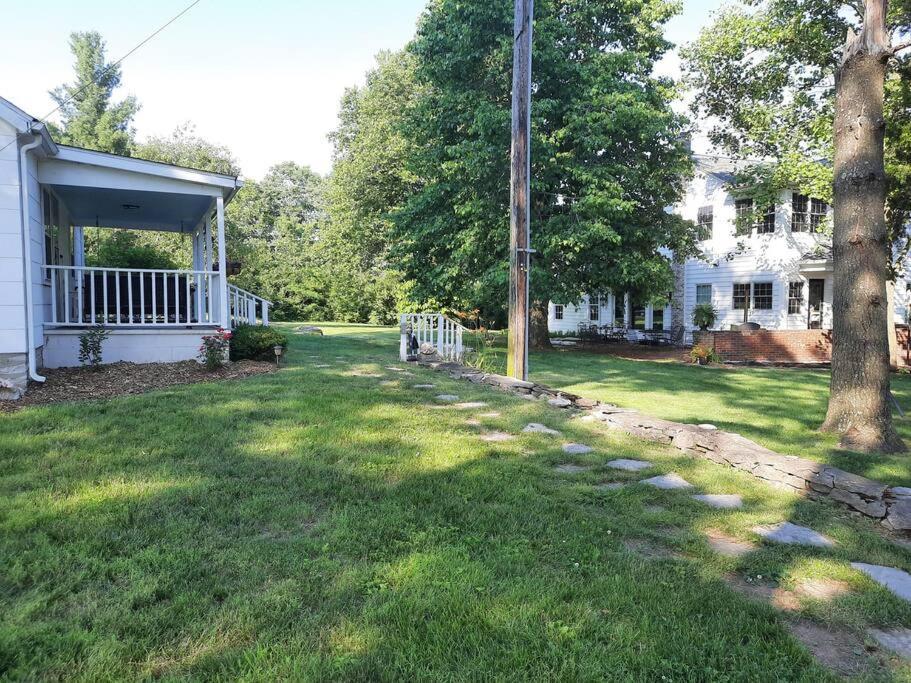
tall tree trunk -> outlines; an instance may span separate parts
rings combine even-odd
[[[886,283],[887,299],[887,337],[889,349],[889,358],[890,368],[894,370],[898,368],[899,356],[897,334],[895,324],[895,283],[892,279]]]
[[[534,300],[530,310],[530,348],[539,350],[552,348],[549,335],[548,322],[548,301]]]
[[[685,337],[685,330],[686,322],[684,318],[685,274],[685,264],[684,259],[675,254],[672,264],[672,270],[674,278],[674,287],[671,299],[671,336],[672,342],[676,345],[683,345]]]
[[[884,122],[883,114],[884,84],[890,50],[889,37],[885,27],[886,0],[866,0],[864,26],[858,35],[849,32],[841,62],[836,75],[833,256],[834,262],[833,335],[832,367],[829,404],[823,430],[841,433],[843,447],[866,452],[898,452],[906,449],[892,424],[890,400],[889,342],[885,331],[887,327],[886,282],[888,278],[889,252],[885,217]]]

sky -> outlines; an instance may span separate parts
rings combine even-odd
[[[362,83],[377,51],[401,49],[412,36],[425,0],[204,0],[123,62],[119,97],[136,94],[142,107],[134,121],[139,139],[170,134],[179,125],[190,122],[202,138],[227,146],[237,156],[245,177],[260,178],[272,164],[290,159],[325,174],[331,170],[331,146],[326,137],[336,126],[339,101],[346,87]],[[47,116],[55,106],[46,91],[72,79],[72,57],[67,43],[71,31],[98,30],[107,42],[109,61],[118,59],[190,4],[190,0],[157,0],[153,2],[114,0],[42,0],[40,23],[20,0],[0,0],[0,17],[20,17],[22,29],[0,42],[0,63],[8,65],[0,74],[0,95],[39,119]],[[677,44],[692,40],[722,0],[684,0],[684,10],[668,26],[668,38]],[[679,74],[679,60],[670,54],[660,66],[660,73]],[[36,29],[23,30],[31,21]]]

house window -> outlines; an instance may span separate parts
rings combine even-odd
[[[810,213],[809,217],[810,221],[810,229],[815,232],[819,230],[828,213],[828,206],[825,201],[813,198],[810,202]]]
[[[623,327],[625,320],[625,296],[622,294],[615,294],[614,299],[614,326],[619,327]]]
[[[808,215],[809,199],[807,195],[792,193],[792,204],[791,227],[792,232],[804,232],[808,230]]]
[[[771,282],[753,283],[753,308],[757,310],[772,310],[773,286]]]
[[[776,211],[774,203],[768,206],[757,225],[757,234],[765,234],[774,233],[775,229],[775,215]]]
[[[743,310],[746,308],[750,295],[750,283],[735,283],[733,286],[733,310]]]
[[[554,308],[554,315],[556,320],[563,320],[564,316],[564,306],[557,304]]]
[[[697,217],[698,236],[700,240],[707,240],[712,238],[713,228],[713,206],[707,206],[698,208]]]
[[[788,314],[800,314],[801,312],[803,300],[803,281],[795,281],[789,283],[788,310]]]
[[[598,321],[600,317],[600,305],[596,303],[597,304],[589,304],[589,321]]]
[[[752,229],[753,213],[753,202],[752,198],[735,199],[735,210],[736,222],[735,231],[737,235],[749,235]]]
[[[653,307],[652,320],[652,330],[660,330],[664,329],[664,304],[658,304]]]
[[[712,304],[712,284],[696,284],[696,304]]]
[[[42,192],[42,198],[44,225],[44,235],[45,265],[59,265],[62,261],[59,249],[59,235],[60,229],[59,200],[45,188]]]

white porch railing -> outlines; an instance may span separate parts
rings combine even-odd
[[[430,344],[435,350],[438,357],[443,360],[461,362],[464,356],[463,335],[465,328],[460,324],[439,313],[420,313],[416,314],[402,313],[400,317],[400,359],[405,362],[415,347],[418,352],[423,344]]]
[[[44,267],[49,286],[49,313],[45,324],[57,327],[94,325],[164,327],[210,326],[219,323],[219,273],[214,271],[116,268],[54,265]]]
[[[259,319],[264,326],[269,326],[269,309],[271,302],[253,294],[234,285],[228,284],[229,315],[232,328],[241,323],[255,325]]]

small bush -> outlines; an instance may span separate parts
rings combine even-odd
[[[702,365],[721,362],[721,358],[714,350],[702,345],[695,345],[690,352],[690,357],[693,363],[696,363]]]
[[[274,328],[260,325],[241,324],[235,328],[230,347],[230,357],[232,361],[243,360],[275,360],[274,347],[278,346],[287,347],[288,339],[286,335]]]
[[[213,335],[203,336],[199,357],[209,371],[213,371],[221,367],[224,363],[233,334],[219,326]]]
[[[79,336],[79,357],[80,363],[84,366],[89,366],[92,370],[97,371],[101,369],[102,359],[102,353],[104,341],[109,337],[109,333],[103,326],[99,325],[84,332]]]

